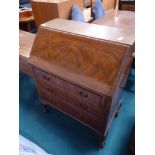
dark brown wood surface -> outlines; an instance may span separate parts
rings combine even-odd
[[[131,11],[135,11],[135,0],[119,0],[119,10],[124,10]]]
[[[32,9],[27,9],[23,10],[19,10],[19,26],[20,30],[22,30],[30,32],[31,31],[31,27],[30,26],[33,21],[34,23],[34,17],[32,11]]]
[[[47,28],[43,26],[39,31],[33,46],[31,54],[30,62],[39,66],[45,68],[45,70],[51,71],[53,74],[57,74],[58,76],[66,78],[76,82],[77,81],[87,88],[92,88],[99,93],[103,94],[110,95],[115,86],[117,80],[123,66],[123,58],[124,60],[129,51],[129,47],[128,46],[115,43],[105,41],[103,37],[98,39],[97,37],[94,39],[92,34],[92,38],[88,38],[88,35],[85,35],[86,31],[85,30],[83,34],[80,30],[74,34],[59,32],[58,26],[57,28],[54,23],[50,28],[50,32]],[[67,23],[71,21],[66,21],[66,25],[64,21],[64,25],[68,26]],[[84,26],[93,26],[89,24]],[[113,31],[110,31],[110,35],[113,32]],[[78,26],[77,22],[74,22]],[[114,33],[116,31],[114,28]],[[81,33],[83,35],[78,35]],[[57,23],[57,20],[54,21]],[[55,29],[52,28],[55,26]],[[108,36],[108,33],[105,35]]]
[[[102,146],[111,124],[120,106],[121,84],[127,79],[127,75],[130,69],[130,63],[133,51],[132,48],[134,44],[134,38],[130,37],[128,40],[127,32],[117,28],[111,28],[97,25],[59,19],[55,19],[55,20],[42,24],[37,33],[30,55],[29,62],[33,69],[34,76],[39,94],[43,105],[49,104],[54,107],[77,120],[91,128],[98,134],[100,141],[100,148]],[[122,40],[117,40],[122,35],[127,36]]]
[[[34,34],[20,30],[19,33],[19,67],[20,71],[31,76],[33,76],[32,68],[28,63],[29,58],[32,46],[34,41],[35,35],[36,34]]]

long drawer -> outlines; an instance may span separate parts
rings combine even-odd
[[[48,82],[39,78],[37,78],[37,84],[39,88],[39,90],[43,90],[45,92],[50,96],[51,95],[59,98],[63,101],[67,102],[68,104],[72,104],[72,105],[77,107],[82,110],[92,115],[98,119],[99,119],[103,117],[102,113],[102,109],[98,107],[97,109],[96,107],[89,104],[90,103],[82,102],[81,99],[76,96],[72,95],[71,93],[60,88],[56,85],[55,85],[50,82]]]
[[[55,107],[69,115],[73,117],[81,122],[83,122],[87,125],[88,125],[95,129],[99,129],[101,128],[101,124],[99,120],[96,119],[87,113],[70,104],[69,104],[57,97],[54,97],[56,96],[50,94],[43,90],[41,90],[40,93],[41,98],[47,102],[51,105]]]
[[[34,69],[36,77],[38,77],[49,82],[51,82],[61,88],[68,91],[69,92],[75,96],[77,96],[82,100],[91,104],[98,107],[99,106],[101,105],[101,99],[102,97],[87,90],[72,84],[68,82],[56,77],[45,72],[41,71],[38,69]]]

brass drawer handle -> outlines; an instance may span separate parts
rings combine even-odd
[[[44,75],[43,74],[43,79],[47,80],[45,81],[50,81],[50,78],[48,76]]]
[[[85,93],[81,91],[80,93],[79,91],[79,95],[83,98],[87,98],[88,96],[89,95]]]

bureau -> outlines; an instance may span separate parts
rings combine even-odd
[[[134,39],[123,38],[121,41],[117,39],[124,35],[125,31],[117,28],[112,28],[91,24],[60,19],[56,19],[41,25],[36,35],[30,55],[29,62],[33,70],[34,76],[41,101],[45,111],[48,104],[61,111],[94,130],[97,134],[99,138],[99,146],[103,147],[106,136],[113,119],[117,115],[121,102],[121,92],[127,78],[131,66],[133,49]]]

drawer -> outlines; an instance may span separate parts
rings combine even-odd
[[[101,96],[99,96],[90,92],[91,91],[87,91],[87,90],[76,86],[71,84],[68,84],[67,87],[67,91],[68,89],[70,93],[76,96],[82,100],[83,102],[87,102],[93,105],[93,106],[100,107],[101,101]]]
[[[91,92],[87,90],[72,84],[68,82],[54,76],[39,70],[40,69],[35,69],[35,75],[40,78],[49,82],[51,82],[61,88],[68,91],[69,92],[75,96],[79,97],[81,100],[86,101],[86,102],[98,107],[101,103],[101,96],[98,95]]]
[[[41,79],[46,81],[49,82],[50,82],[62,88],[66,88],[65,83],[66,82],[62,80],[57,78],[56,77],[45,72],[38,69],[34,69],[35,76],[38,78],[42,78]]]
[[[45,92],[50,96],[51,95],[59,98],[63,101],[65,101],[72,105],[77,107],[82,110],[92,115],[97,118],[100,117],[102,117],[102,113],[101,109],[97,108],[96,107],[89,104],[85,102],[83,102],[78,98],[75,96],[74,96],[69,92],[65,92],[65,90],[63,90],[55,85],[51,83],[46,82],[41,79],[38,78],[37,81],[37,83],[39,90],[43,90]]]
[[[102,118],[103,117],[103,113],[102,109],[98,107],[98,108],[94,106],[90,106],[90,104],[86,102],[81,101],[79,98],[77,98],[74,96],[70,94],[67,94],[67,98],[69,103],[71,103],[76,106],[80,109],[81,109],[97,118]]]
[[[60,98],[62,100],[66,101],[67,99],[67,95],[59,88],[55,85],[51,83],[49,83],[41,79],[37,78],[37,84],[39,91],[43,91],[47,93],[49,95],[50,95]]]
[[[76,118],[82,122],[83,122],[94,128],[98,129],[100,126],[99,120],[98,120],[87,113],[80,110],[81,109],[75,108],[75,107],[68,104],[66,105],[68,106],[64,106],[64,111],[71,115],[72,116]]]
[[[87,113],[82,111],[75,107],[70,104],[67,103],[54,96],[47,94],[48,93],[42,90],[41,93],[41,98],[47,102],[51,105],[59,109],[59,110],[64,112],[72,117],[73,117],[81,122],[82,122],[92,127],[92,128],[99,129],[101,126],[100,121],[96,119]]]
[[[60,112],[62,108],[63,110],[63,106],[64,106],[62,101],[55,99],[56,97],[53,96],[47,93],[46,91],[42,90],[40,92],[40,97],[42,100],[47,102],[48,104],[53,106],[59,109],[60,109]]]

